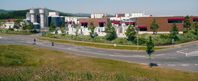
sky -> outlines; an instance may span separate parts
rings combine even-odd
[[[47,8],[61,11],[71,13],[105,13],[109,14],[122,13],[144,12],[146,14],[158,16],[165,15],[171,16],[174,15],[182,16],[189,15],[198,16],[198,0],[0,0],[0,9],[11,10],[19,10],[33,8]]]

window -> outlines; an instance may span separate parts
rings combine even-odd
[[[82,24],[81,22],[81,26],[86,27],[88,26],[88,23],[87,22],[83,22]]]
[[[139,31],[147,31],[147,27],[145,26],[139,26],[138,29],[139,27]]]
[[[182,23],[182,21],[180,20],[168,20],[168,23]]]
[[[193,18],[193,22],[198,22],[198,18]]]
[[[147,28],[139,28],[139,31],[147,31]]]
[[[168,21],[168,23],[182,23],[184,20],[184,18],[169,18]]]
[[[104,22],[99,22],[99,27],[104,27]]]
[[[131,25],[135,26],[135,22],[125,22],[125,24],[126,26]]]

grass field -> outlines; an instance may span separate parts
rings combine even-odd
[[[0,45],[0,81],[198,81],[198,76],[197,78],[198,73],[185,72],[177,71],[178,70],[164,69],[166,68],[161,69],[157,67],[153,68],[149,68],[148,66],[141,65],[133,63],[129,63],[111,60],[104,59],[94,58],[79,56],[71,54],[42,48],[38,48],[31,46],[8,45]]]
[[[44,40],[46,40],[56,42],[69,44],[82,46],[86,46],[100,48],[116,49],[125,50],[142,50],[143,51],[147,48],[144,46],[138,46],[138,49],[136,45],[118,45],[114,46],[114,44],[110,44],[100,43],[89,42],[79,41],[69,40],[59,39],[44,37],[39,37],[39,39]],[[162,47],[155,47],[156,50],[163,49],[164,49],[168,47],[164,47],[160,46]]]

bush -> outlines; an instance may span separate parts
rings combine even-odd
[[[132,42],[127,40],[127,38],[118,38],[112,41],[113,43],[118,44],[127,45],[132,44]]]
[[[137,40],[137,38],[133,41],[134,45],[135,43],[136,45],[138,40],[138,45],[145,45],[147,40],[147,37],[139,37]]]
[[[168,45],[172,44],[172,42],[170,38],[169,34],[162,34],[158,35],[154,37],[153,37],[155,45]]]
[[[188,32],[184,34],[180,34],[179,37],[180,40],[176,42],[178,43],[182,43],[192,41],[194,41],[198,39],[198,36],[192,33],[192,32]]]

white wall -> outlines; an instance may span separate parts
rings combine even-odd
[[[47,16],[54,17],[58,17],[59,15],[59,13],[57,12],[49,12],[49,15]]]
[[[91,18],[102,18],[106,15],[103,14],[91,14]]]
[[[2,26],[2,28],[9,29],[10,28],[14,28],[14,24],[16,23],[13,22],[5,22]]]

